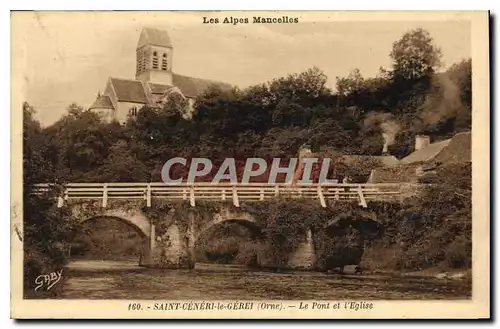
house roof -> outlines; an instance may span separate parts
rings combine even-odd
[[[110,82],[114,90],[118,101],[124,102],[128,102],[146,104],[148,103],[148,99],[142,82],[138,80],[127,80],[114,78],[110,78]]]
[[[418,176],[415,170],[419,167],[425,171],[431,169],[435,169],[439,166],[454,163],[466,163],[471,161],[471,131],[458,133],[450,139],[435,143],[433,143],[421,150],[414,152],[400,161],[400,164],[391,167],[377,168],[372,171],[369,181],[371,183],[412,182],[418,181]]]
[[[435,157],[450,143],[451,139],[447,139],[436,143],[432,143],[420,150],[414,152],[404,158],[399,162],[402,164],[408,164],[412,163],[430,161]]]
[[[151,28],[144,28],[141,33],[138,43],[137,48],[139,48],[145,45],[153,45],[172,48],[172,44],[168,35],[167,31]]]
[[[360,161],[368,162],[369,161],[380,162],[381,167],[382,166],[391,166],[395,165],[399,163],[399,161],[396,157],[389,155],[385,156],[381,156],[359,155],[343,155],[342,157],[345,164],[350,165],[348,164],[353,164]]]
[[[392,183],[409,182],[413,182],[417,181],[418,177],[416,174],[416,170],[419,165],[413,164],[398,164],[398,165],[387,167],[376,168],[372,170],[369,178],[367,183]]]
[[[471,162],[471,132],[471,131],[458,133],[451,139],[449,143],[432,161],[443,164],[454,163]]]
[[[114,109],[114,107],[109,96],[103,95],[102,95],[98,97],[97,98],[93,104],[91,105],[89,109]]]
[[[230,84],[206,79],[195,78],[181,75],[177,74],[173,74],[173,85],[180,89],[184,96],[189,97],[195,97],[201,94],[207,90],[211,86],[215,86],[223,90],[228,90],[232,87]]]

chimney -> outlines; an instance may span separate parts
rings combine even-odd
[[[304,144],[300,147],[299,151],[299,155],[298,164],[295,170],[293,181],[293,184],[296,184],[299,179],[303,176],[304,167],[304,163],[302,161],[303,158],[306,158],[312,154],[311,148],[308,144]]]
[[[384,156],[389,155],[388,148],[388,146],[386,142],[385,141],[383,147],[382,151],[382,155]]]
[[[417,135],[415,138],[415,151],[417,151],[423,149],[429,145],[430,143],[430,137],[426,135]]]
[[[311,155],[312,153],[311,146],[308,144],[303,144],[299,150],[299,158],[303,158]]]

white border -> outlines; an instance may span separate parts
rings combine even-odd
[[[172,10],[220,10],[224,9],[239,10],[344,10],[484,10],[491,9],[495,14],[499,1],[467,1],[441,2],[428,0],[411,3],[396,1],[348,1],[341,4],[337,3],[327,4],[322,0],[310,0],[306,2],[274,1],[253,0],[246,3],[242,2],[213,0],[209,1],[183,1],[175,3],[169,2],[167,7],[165,2],[140,1],[140,6],[135,3],[125,3],[121,1],[109,1],[105,3],[99,0],[75,1],[64,1],[46,0],[44,1],[16,1],[13,8],[7,8],[1,11],[0,25],[5,46],[0,51],[2,62],[3,84],[1,101],[3,102],[3,117],[0,121],[0,131],[3,136],[0,140],[1,149],[7,154],[9,161],[2,161],[2,169],[9,169],[1,171],[5,182],[10,182],[10,123],[10,14],[8,10],[28,10],[32,9],[45,10],[102,10],[130,10],[134,9],[163,10],[167,9]],[[5,223],[10,223],[10,184],[4,183],[0,205],[5,214],[4,219]],[[7,292],[8,288],[3,288],[7,291],[2,291],[3,321],[8,327],[15,325],[12,320],[8,320],[10,316],[10,296]],[[4,245],[2,249],[4,254],[3,260],[10,259],[10,234],[9,239],[3,238]],[[107,327],[122,327],[124,323],[116,324],[107,324]],[[371,326],[375,323],[353,325],[355,327]],[[421,326],[432,327],[438,324],[420,323]],[[90,323],[93,328],[102,326],[104,324]],[[10,232],[10,228],[5,224],[4,233]],[[7,6],[11,3],[1,2],[0,7]],[[439,324],[445,327],[455,326],[455,324]],[[491,93],[496,93],[498,87],[497,84]],[[374,324],[386,326],[392,324],[384,323]],[[324,323],[323,326],[331,326],[331,323]],[[498,144],[497,134],[495,131],[495,140]],[[494,233],[498,233],[498,223]],[[5,279],[3,287],[8,287]],[[467,323],[473,327],[478,324]],[[497,41],[496,33],[493,41]],[[394,323],[391,325],[400,325],[400,323]],[[54,323],[47,323],[48,327]],[[497,216],[491,216],[493,220]],[[170,322],[170,326],[175,324]],[[198,325],[208,325],[199,323]]]

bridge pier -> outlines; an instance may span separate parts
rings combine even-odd
[[[180,227],[177,223],[171,224],[163,235],[157,237],[155,243],[152,254],[150,267],[158,268],[181,269],[190,269],[194,267],[194,263],[192,259],[192,254],[189,247],[189,241],[183,233]]]
[[[316,254],[314,244],[313,237],[311,229],[308,229],[306,233],[305,240],[299,244],[294,252],[290,255],[288,260],[287,267],[293,269],[313,269],[315,266],[316,258]]]
[[[155,248],[155,239],[156,241],[155,232],[155,225],[151,222],[150,227],[149,235],[144,238],[143,237],[142,246],[142,252],[140,257],[139,266],[149,267],[153,266],[153,252]]]
[[[140,256],[139,265],[139,266],[148,267],[152,266],[153,262],[152,255],[152,251],[149,239],[147,236],[142,242],[142,251]]]

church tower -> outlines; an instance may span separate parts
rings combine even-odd
[[[172,70],[173,48],[168,35],[166,31],[149,28],[144,28],[141,33],[136,50],[136,80],[142,80],[140,81],[168,85],[173,85],[172,80]]]

